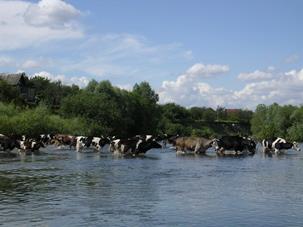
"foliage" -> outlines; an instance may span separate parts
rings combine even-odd
[[[114,86],[108,81],[100,81],[92,80],[84,89],[74,85],[70,86],[64,85],[59,81],[51,81],[43,77],[34,77],[27,81],[27,85],[35,89],[36,97],[36,106],[27,106],[20,96],[17,89],[0,80],[0,133],[8,134],[12,133],[34,135],[42,133],[64,133],[78,135],[112,135],[127,137],[139,134],[173,134],[211,137],[228,134],[239,135],[250,134],[250,125],[252,134],[255,138],[260,139],[277,136],[284,137],[291,140],[303,141],[303,107],[297,107],[289,105],[281,106],[275,103],[268,106],[261,104],[257,106],[255,112],[243,109],[228,109],[219,106],[215,109],[204,107],[196,107],[186,108],[174,103],[158,104],[159,99],[158,95],[146,81],[135,85],[131,91],[124,90]]]
[[[51,114],[49,110],[44,106],[39,106],[35,108],[31,108],[21,109],[17,107],[12,104],[8,104],[0,103],[0,132],[7,135],[15,134],[22,135],[36,136],[40,134],[47,133],[60,133],[81,134],[86,133],[86,127],[87,125],[83,119],[75,118],[65,119],[57,115]]]
[[[256,110],[252,118],[251,122],[251,126],[252,132],[256,138],[260,139],[272,137],[283,137],[287,139],[292,140],[303,141],[303,132],[302,128],[303,124],[303,107],[297,107],[290,105],[281,106],[275,103],[268,106],[262,104],[257,106]]]

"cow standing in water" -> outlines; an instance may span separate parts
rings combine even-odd
[[[15,148],[21,149],[20,148],[20,144],[16,139],[12,138],[9,137],[2,134],[0,134],[0,150],[2,151],[9,152]]]
[[[279,138],[275,137],[270,139],[265,139],[262,141],[263,151],[265,153],[271,153],[273,150],[275,154],[281,153],[280,152],[283,150],[293,149],[297,151],[299,151],[301,150],[298,143],[294,142],[289,142],[282,138],[278,137]]]
[[[153,148],[162,148],[162,147],[156,140],[153,136],[149,135],[145,136],[136,136],[131,138],[125,139],[119,139],[113,140],[110,144],[110,151],[114,153],[119,153],[119,154],[136,156],[137,155],[146,153],[149,150]]]
[[[53,143],[59,147],[65,146],[69,146],[70,150],[71,148],[76,146],[76,137],[74,136],[61,134],[57,134],[55,135],[54,135],[52,140],[51,143]]]
[[[214,144],[215,140],[212,140],[201,137],[179,137],[177,138],[176,138],[173,144],[175,145],[177,154],[178,153],[185,153],[192,152],[195,154],[205,154],[207,149],[211,147]]]
[[[250,154],[254,155],[255,153],[256,148],[256,144],[252,139],[248,137],[232,136],[224,136],[221,138],[216,140],[215,145],[216,148],[215,148],[218,155],[225,155],[225,150],[234,150],[236,155],[240,154],[238,152],[248,151]]]
[[[76,151],[79,152],[83,150],[85,148],[92,148],[96,151],[100,151],[107,143],[108,145],[110,141],[109,138],[103,136],[99,137],[91,137],[80,136],[76,137]]]

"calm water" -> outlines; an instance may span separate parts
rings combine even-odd
[[[291,153],[277,157],[267,157],[257,154],[253,157],[233,158],[222,158],[212,155],[206,156],[178,156],[170,150],[152,150],[143,157],[137,158],[120,158],[114,157],[110,154],[83,153],[79,154],[71,151],[54,151],[49,148],[44,155],[13,159],[0,159],[0,223],[4,226],[303,226],[303,153]]]

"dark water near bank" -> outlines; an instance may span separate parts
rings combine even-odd
[[[245,157],[239,158],[208,156],[179,156],[168,150],[151,150],[145,157],[135,158],[120,158],[114,157],[110,154],[84,153],[80,154],[70,151],[54,151],[49,149],[45,155],[13,159],[0,159],[0,225],[7,226],[303,226],[303,153],[290,152],[286,155],[265,157],[258,153],[253,157]]]

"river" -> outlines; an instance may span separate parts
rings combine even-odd
[[[206,156],[178,156],[172,151],[168,149],[151,150],[145,156],[136,158],[126,158],[116,157],[106,152],[98,153],[78,153],[67,150],[59,150],[48,147],[44,155],[33,155],[11,159],[0,159],[0,225],[5,226],[255,226],[303,226],[303,153],[289,152],[285,155],[266,157],[259,153],[254,156],[242,157],[216,157],[213,153]]]

